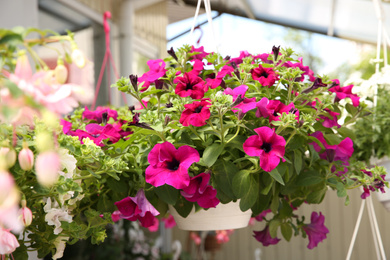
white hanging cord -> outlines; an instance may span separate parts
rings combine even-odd
[[[352,252],[356,239],[357,235],[360,225],[363,213],[363,212],[365,205],[366,200],[362,200],[361,206],[359,212],[357,220],[351,241],[347,255],[346,260],[350,260],[351,258]]]
[[[196,11],[194,17],[192,26],[190,34],[191,39],[190,40],[191,43],[193,40],[193,34],[195,27],[199,12],[200,8],[200,7],[202,0],[198,0]]]
[[[219,53],[218,48],[217,42],[216,40],[214,28],[212,23],[212,19],[211,8],[210,0],[204,0],[204,3],[208,20],[210,28],[210,29],[212,36],[215,47],[216,52]]]
[[[367,204],[370,221],[373,234],[374,238],[374,241],[376,241],[376,248],[378,259],[381,259],[386,260],[386,258],[385,251],[383,246],[383,242],[381,238],[380,232],[374,208],[373,205],[372,198],[371,196],[366,199],[368,199]],[[380,250],[380,254],[379,256],[379,252]],[[382,258],[379,257],[381,256]]]
[[[218,46],[216,40],[214,28],[212,23],[212,19],[211,8],[210,0],[204,0],[204,3],[206,14],[210,28],[211,33],[212,35],[212,39],[214,43],[216,51],[217,53],[218,51]],[[201,4],[202,0],[198,0],[198,1],[195,14],[194,17],[190,34],[190,42],[193,42],[193,33],[195,29],[196,22],[198,17]]]

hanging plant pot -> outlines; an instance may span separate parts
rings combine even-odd
[[[390,211],[390,189],[384,186],[385,192],[386,193],[376,192],[378,200],[379,200],[386,209],[388,211]],[[379,159],[372,159],[371,162],[372,165],[383,166],[386,170],[387,173],[389,173],[390,173],[390,159],[389,157],[385,157],[378,160]],[[390,177],[389,174],[387,174],[386,177],[385,176],[385,181],[389,182],[390,181]]]
[[[215,208],[211,208],[207,210],[200,210],[196,212],[194,207],[190,214],[185,218],[179,215],[173,206],[169,205],[169,209],[176,222],[178,227],[183,230],[204,231],[219,230],[223,230],[243,228],[248,226],[249,222],[252,212],[250,210],[243,212],[240,209],[239,205],[239,201],[235,202],[231,202],[226,204],[219,203]]]

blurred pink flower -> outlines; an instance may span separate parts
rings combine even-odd
[[[10,254],[15,251],[16,248],[20,246],[14,234],[10,233],[11,232],[7,229],[0,227],[0,255],[6,255]]]
[[[25,171],[28,171],[32,169],[33,168],[34,160],[34,155],[32,151],[27,147],[25,147],[19,152],[18,157],[19,164],[21,168]]]
[[[59,156],[57,152],[51,151],[41,152],[38,156],[37,155],[35,167],[37,179],[40,184],[44,186],[52,186],[57,180],[59,175],[59,171],[61,167],[61,161]]]
[[[312,212],[311,219],[311,223],[307,225],[303,226],[303,230],[305,231],[308,236],[309,240],[309,243],[307,247],[310,249],[312,249],[317,246],[319,242],[323,241],[326,237],[326,234],[330,232],[329,231],[324,224],[325,219],[321,212],[319,214],[316,212]]]
[[[263,244],[263,246],[267,246],[277,244],[280,240],[280,239],[276,237],[274,238],[271,237],[269,230],[269,226],[268,225],[261,231],[254,231],[254,235],[255,239]]]

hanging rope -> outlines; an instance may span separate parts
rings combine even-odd
[[[214,28],[212,23],[213,17],[212,19],[211,8],[210,0],[204,0],[204,4],[207,18],[210,28],[210,31],[212,35],[212,39],[215,47],[216,52],[220,52],[218,50],[218,45],[216,40]],[[201,4],[202,0],[198,0],[197,6],[192,25],[192,28],[190,34],[190,42],[194,42],[193,36],[194,37],[193,33],[195,29],[196,25],[196,22],[198,17]]]
[[[92,105],[91,110],[94,110],[99,92],[105,68],[107,68],[107,81],[109,101],[109,104],[111,104],[111,93],[110,89],[111,77],[110,63],[114,71],[116,79],[119,79],[119,75],[112,57],[110,46],[110,28],[109,24],[108,19],[111,19],[111,13],[107,11],[106,11],[103,16],[103,25],[105,36],[105,42],[106,48],[104,57],[98,78],[94,100]],[[121,94],[125,104],[127,105],[127,101],[126,98],[125,93],[121,92]]]

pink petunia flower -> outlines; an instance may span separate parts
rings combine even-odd
[[[4,229],[3,227],[0,227],[0,255],[7,255],[13,253],[16,249],[16,248],[20,246],[15,235],[11,233],[8,229]]]
[[[209,108],[212,104],[205,99],[200,100],[202,101],[194,101],[193,103],[184,105],[185,109],[182,113],[181,115],[180,122],[183,126],[187,126],[191,125],[197,127],[199,127],[205,125],[210,116],[210,110]]]
[[[230,66],[226,65],[222,67],[221,71],[219,71],[215,77],[216,78],[207,78],[206,80],[207,84],[206,85],[212,89],[214,89],[222,85],[224,85],[223,78],[227,75],[233,76],[232,75],[231,73],[234,71],[234,68]]]
[[[310,66],[304,66],[303,64],[302,57],[298,58],[299,62],[295,63],[288,61],[283,64],[284,67],[291,68],[289,67],[295,68],[299,68],[303,73],[300,78],[297,79],[303,82],[306,74],[309,78],[309,80],[313,82],[316,78],[315,79],[314,72],[308,67]]]
[[[325,139],[323,133],[319,131],[318,131],[310,135],[318,139],[324,146],[326,151],[320,154],[320,158],[323,159],[330,161],[330,162],[335,161],[343,161],[345,165],[348,165],[348,161],[351,156],[352,156],[354,150],[353,148],[353,144],[352,140],[348,137],[343,140],[337,145],[329,145]],[[310,143],[316,151],[316,152],[320,152],[321,148],[317,143],[313,142],[314,143]]]
[[[263,221],[267,214],[272,212],[271,209],[267,209],[267,210],[262,211],[260,214],[255,217],[256,220],[260,222]]]
[[[338,123],[338,116],[341,114],[336,112],[329,110],[331,109],[326,108],[325,111],[329,113],[329,118],[328,116],[320,115],[318,119],[317,117],[317,120],[323,119],[322,125],[327,128],[331,128],[335,126],[338,128],[342,127]]]
[[[333,87],[329,89],[329,92],[336,93],[335,102],[339,102],[341,100],[346,98],[350,98],[352,101],[353,106],[357,107],[358,105],[359,107],[359,101],[360,97],[356,94],[353,94],[352,91],[353,85],[350,85],[343,87],[340,86],[339,80],[335,79],[337,80],[333,80],[333,81],[336,86]]]
[[[191,46],[191,50],[190,50],[189,54],[194,53],[199,53],[190,57],[190,60],[198,60],[202,61],[204,57],[205,57],[211,53],[208,53],[204,51],[204,47],[202,46],[198,48],[196,48],[193,46]]]
[[[261,242],[263,246],[275,245],[276,244],[280,241],[280,239],[276,237],[274,238],[271,237],[269,230],[269,226],[268,225],[261,231],[254,231],[254,236],[257,241]]]
[[[175,89],[175,93],[181,97],[187,97],[189,96],[194,99],[199,99],[203,98],[204,94],[207,90],[207,87],[202,79],[196,75],[192,73],[185,73],[184,72],[183,77],[177,77],[174,79],[174,83],[177,84]]]
[[[166,184],[170,185],[177,189],[181,189],[187,187],[190,182],[190,178],[188,174],[188,168],[195,162],[197,162],[201,159],[197,150],[187,145],[179,147],[176,151],[174,145],[168,142],[165,142],[160,144],[156,144],[150,152],[148,156],[148,162],[150,163],[145,172],[145,176],[146,182],[156,187]]]
[[[101,141],[107,139],[114,143],[118,141],[121,137],[121,136],[115,128],[111,124],[107,124],[104,126],[99,125],[99,124],[92,123],[87,125],[86,125],[85,129],[87,130],[85,131],[78,129],[76,131],[68,133],[69,134],[73,136],[78,136],[80,141],[82,142],[84,138],[88,138],[92,140],[96,145],[100,146],[104,146],[104,143]]]
[[[309,240],[308,249],[312,249],[318,245],[318,243],[326,239],[326,234],[330,232],[329,231],[324,224],[325,219],[321,212],[319,214],[316,212],[312,212],[311,219],[311,223],[307,225],[303,226],[303,230],[305,231],[308,236]]]
[[[160,223],[158,218],[154,217],[153,224],[147,228],[149,229],[148,230],[151,232],[157,232],[159,229],[159,223]]]
[[[245,95],[247,90],[248,90],[248,86],[244,85],[241,85],[233,89],[229,88],[227,88],[224,92],[224,94],[232,95],[233,97],[233,103],[239,96],[244,100],[237,105],[233,107],[236,108],[232,110],[236,113],[238,108],[239,109],[241,109],[242,113],[246,114],[245,113],[255,108],[256,108],[256,98],[244,98]]]
[[[165,228],[172,228],[176,226],[176,223],[174,217],[171,215],[170,215],[166,218],[162,218],[162,220],[165,224],[164,223]]]
[[[264,126],[253,130],[258,134],[251,136],[244,142],[243,146],[244,152],[250,156],[258,156],[260,160],[260,166],[265,172],[270,172],[277,167],[280,162],[281,157],[284,162],[283,158],[285,151],[285,147],[286,143],[285,139],[281,136],[277,135],[274,130],[268,127]]]
[[[218,198],[216,198],[217,190],[209,184],[210,174],[202,173],[194,177],[191,177],[189,185],[181,191],[181,195],[187,200],[191,202],[197,202],[199,206],[203,208],[207,208],[216,207],[220,202]]]
[[[86,106],[83,112],[82,116],[84,119],[95,120],[98,124],[102,123],[103,119],[103,114],[106,113],[107,117],[107,121],[109,118],[113,118],[116,122],[118,115],[118,114],[116,110],[113,110],[107,107],[102,107],[100,106],[96,108],[95,111],[90,111]]]
[[[231,58],[228,63],[232,63],[233,62],[237,64],[238,65],[242,63],[244,58],[249,57],[251,54],[247,51],[240,51],[240,53],[239,57]]]
[[[150,69],[149,71],[145,73],[139,78],[138,77],[138,82],[141,83],[143,82],[142,88],[140,90],[141,92],[146,91],[149,87],[151,83],[156,83],[156,81],[160,78],[164,76],[167,70],[165,68],[165,63],[162,59],[158,59],[156,60],[149,60],[147,63]]]
[[[255,80],[259,81],[262,86],[271,87],[275,82],[275,81],[279,79],[279,77],[272,68],[266,68],[261,65],[259,65],[259,67],[251,70],[252,78]]]
[[[292,101],[288,106],[283,103],[277,100],[267,100],[269,99],[265,97],[260,100],[260,101],[256,103],[257,110],[256,113],[256,117],[262,117],[266,118],[269,117],[269,122],[276,121],[280,121],[280,115],[278,114],[288,113],[292,113],[296,115],[295,119],[299,122],[299,111],[297,110]]]
[[[136,197],[127,197],[119,201],[114,203],[117,207],[121,215],[120,216],[121,218],[133,221],[139,220],[143,227],[149,227],[153,225],[155,217],[160,214],[146,198],[143,190],[142,189],[137,192]]]

